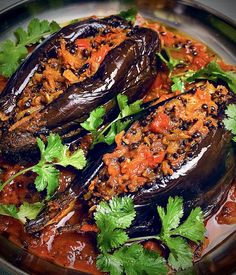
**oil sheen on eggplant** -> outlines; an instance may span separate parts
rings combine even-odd
[[[114,101],[111,100],[119,93],[123,93],[127,95],[131,101],[141,97],[147,92],[157,74],[156,59],[156,54],[160,47],[160,43],[157,33],[151,29],[131,26],[130,22],[116,16],[112,16],[104,19],[88,19],[66,27],[50,37],[31,54],[23,63],[17,71],[11,78],[1,96],[0,103],[2,115],[8,116],[9,120],[2,122],[1,129],[1,139],[0,148],[4,156],[15,161],[22,159],[29,159],[29,154],[33,158],[37,155],[36,136],[42,137],[47,135],[52,131],[61,135],[65,141],[67,136],[70,136],[70,141],[73,140],[73,132],[80,133],[79,123],[85,120],[91,110],[104,103],[108,110],[114,109]],[[95,74],[81,82],[73,84],[61,95],[38,112],[35,112],[29,120],[12,130],[11,126],[15,123],[14,118],[17,101],[32,76],[36,71],[40,62],[54,46],[56,40],[62,38],[69,41],[73,41],[80,37],[82,38],[95,35],[100,30],[110,26],[129,30],[126,39],[117,46],[108,52]]]
[[[114,145],[109,148],[106,154],[97,159],[78,176],[71,185],[64,193],[58,194],[47,204],[45,208],[37,218],[26,224],[26,230],[31,233],[38,231],[47,225],[55,222],[71,210],[76,199],[82,196],[92,208],[100,201],[104,199],[106,200],[117,195],[121,196],[127,194],[132,196],[138,212],[137,218],[130,232],[131,235],[138,235],[146,232],[150,233],[153,229],[153,223],[157,223],[155,205],[165,205],[169,196],[183,196],[187,215],[193,207],[199,206],[203,209],[205,216],[211,214],[215,206],[223,199],[226,192],[230,187],[230,183],[235,175],[235,162],[233,149],[231,145],[231,136],[229,132],[224,129],[221,122],[223,117],[225,106],[232,101],[231,95],[223,85],[215,88],[212,84],[206,83],[195,91],[172,98],[153,106],[143,113],[139,121],[134,122],[129,129],[122,137],[120,141],[120,145]],[[128,139],[129,135],[136,135],[135,131],[140,128],[145,129],[146,133],[150,136],[149,126],[163,114],[171,118],[175,125],[180,125],[184,140],[188,142],[186,146],[186,153],[180,152],[180,147],[178,147],[178,154],[184,156],[179,162],[177,166],[173,167],[173,172],[166,173],[161,165],[169,159],[168,154],[158,160],[155,168],[149,179],[144,184],[137,187],[129,186],[123,187],[124,192],[116,186],[111,186],[111,182],[108,182],[111,177],[106,166],[106,159],[115,154],[121,149],[122,155],[117,154],[114,158],[111,158],[111,163],[117,162],[124,162],[125,151],[121,148],[128,146],[128,154],[133,151],[135,156],[139,154],[137,145],[129,144]],[[196,112],[202,114],[198,121],[195,118],[190,124],[186,126],[186,120],[178,118],[171,110],[176,106],[181,105],[180,110],[184,110],[181,116],[191,110],[190,104],[193,104],[193,108],[199,104],[199,108],[196,107]],[[209,107],[216,106],[213,113],[207,112],[201,106],[202,93],[209,101]],[[190,138],[185,135],[188,127],[199,129],[202,122],[202,138],[196,129]],[[223,91],[223,98],[219,99],[215,92],[217,88]],[[164,131],[163,133],[154,132],[157,137],[159,133],[161,139],[166,138],[168,133]],[[117,176],[117,185],[122,178],[122,173]],[[141,146],[148,142],[144,136],[144,141],[141,141]],[[175,153],[172,152],[173,162],[176,157]],[[189,115],[194,117],[195,113],[191,111]],[[177,129],[177,134],[181,136],[181,132]],[[209,124],[209,118],[211,118],[211,124]],[[108,189],[102,188],[107,185]],[[207,95],[206,91],[210,91]],[[149,158],[146,154],[145,158]]]

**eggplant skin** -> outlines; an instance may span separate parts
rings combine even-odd
[[[147,92],[154,80],[157,74],[156,55],[160,48],[160,41],[156,32],[148,28],[134,27],[132,28],[129,23],[117,17],[112,17],[101,20],[90,19],[76,25],[68,27],[53,36],[34,52],[22,65],[9,82],[8,86],[0,99],[0,106],[6,115],[13,115],[17,99],[16,91],[19,85],[17,78],[23,83],[24,67],[27,67],[27,72],[33,70],[37,67],[37,63],[34,58],[38,59],[48,47],[48,43],[51,45],[54,39],[65,32],[64,37],[69,36],[69,32],[73,32],[73,39],[80,37],[85,37],[91,35],[100,28],[107,24],[112,24],[116,23],[117,26],[131,29],[125,40],[116,47],[110,50],[104,59],[96,73],[91,77],[71,86],[61,95],[54,101],[48,105],[26,123],[15,129],[9,131],[10,126],[8,121],[2,126],[2,136],[0,144],[0,149],[5,157],[18,161],[22,159],[28,159],[30,155],[34,156],[37,155],[36,139],[37,135],[41,137],[47,135],[52,131],[61,135],[67,135],[72,131],[79,128],[79,123],[83,122],[91,111],[100,105],[105,104],[115,98],[118,93],[126,94],[131,101],[141,97]],[[35,63],[30,65],[31,59]]]
[[[150,185],[146,185],[134,192],[127,192],[133,199],[138,214],[129,233],[133,236],[153,232],[153,228],[157,228],[158,220],[156,205],[160,205],[165,206],[169,197],[179,196],[183,197],[186,216],[195,207],[201,207],[206,217],[210,215],[220,204],[225,197],[233,179],[236,173],[235,160],[235,153],[231,143],[231,134],[225,129],[220,127],[216,127],[209,132],[196,148],[192,150],[193,155],[184,162],[172,175],[166,176],[158,176],[154,182]],[[26,230],[30,233],[41,230],[47,225],[55,222],[67,212],[68,206],[75,202],[77,198],[86,197],[90,206],[96,205],[103,197],[96,198],[95,190],[87,197],[88,189],[91,183],[104,168],[105,165],[102,154],[79,175],[64,193],[56,194],[53,199],[49,202],[39,216],[35,219],[26,224]],[[153,114],[156,109],[171,101],[176,100],[172,98],[151,107],[147,114],[141,119],[145,121],[145,117]],[[107,149],[106,153],[114,152],[115,144]],[[220,115],[217,120],[220,121],[224,118]],[[132,125],[127,133],[128,134],[132,129]],[[122,193],[121,196],[126,194]]]

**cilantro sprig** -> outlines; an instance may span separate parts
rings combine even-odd
[[[128,21],[130,21],[134,23],[136,19],[137,11],[138,10],[134,7],[132,8],[131,8],[126,11],[121,11],[119,14],[120,16]]]
[[[144,109],[141,107],[142,101],[138,100],[128,105],[128,98],[126,95],[118,94],[117,99],[118,106],[120,111],[117,117],[106,126],[104,128],[100,128],[104,121],[105,111],[105,107],[100,106],[91,112],[87,120],[82,123],[81,122],[81,126],[92,134],[93,140],[93,146],[99,143],[105,143],[109,145],[113,143],[116,135],[127,128],[132,122],[131,118],[127,118],[130,116],[138,113]]]
[[[99,233],[97,236],[97,242],[100,253],[97,259],[97,267],[104,272],[110,272],[110,274],[167,274],[167,267],[165,259],[155,252],[149,251],[140,244],[135,242],[150,239],[156,239],[160,241],[169,248],[170,253],[167,260],[169,265],[176,270],[184,269],[188,267],[192,266],[192,262],[193,254],[187,242],[187,239],[197,243],[203,240],[205,231],[202,212],[200,208],[193,209],[185,221],[181,223],[184,214],[183,207],[183,199],[179,197],[169,198],[166,210],[162,207],[158,206],[157,211],[160,217],[162,224],[162,228],[159,235],[151,236],[129,239],[126,231],[131,225],[136,215],[134,207],[133,200],[130,197],[114,198],[108,202],[101,202],[97,208],[95,215],[96,224],[99,229]]]
[[[28,26],[27,31],[20,27],[16,29],[14,33],[17,41],[13,41],[8,39],[0,43],[0,74],[6,77],[10,77],[15,71],[18,67],[23,59],[28,55],[28,51],[26,47],[37,43],[41,41],[44,37],[57,31],[61,28],[55,21],[50,22],[46,20],[39,21],[36,17],[29,22]]]
[[[30,220],[35,219],[43,207],[43,203],[39,202],[38,202],[31,204],[27,203],[29,202],[24,202],[18,209],[14,204],[3,205],[5,204],[0,204],[0,215],[10,216],[21,221],[23,223],[24,223],[28,220],[26,219]]]
[[[0,186],[0,191],[8,184],[17,177],[29,171],[34,171],[37,175],[34,183],[37,190],[40,192],[46,189],[47,193],[47,199],[49,199],[54,192],[58,186],[59,182],[59,171],[56,166],[66,167],[70,165],[79,170],[83,169],[86,164],[86,160],[83,152],[80,148],[72,154],[70,153],[69,148],[65,145],[63,145],[60,136],[57,134],[50,134],[47,140],[47,145],[45,145],[41,139],[37,138],[37,143],[40,150],[41,156],[40,161],[35,165],[24,169],[20,171],[11,177],[5,182]]]
[[[236,142],[236,105],[234,104],[229,104],[225,112],[226,116],[227,116],[223,121],[224,124],[226,129],[230,131],[233,135],[233,141]]]
[[[185,91],[185,84],[193,82],[196,80],[209,80],[215,82],[221,80],[227,83],[230,89],[236,94],[236,73],[232,71],[224,71],[216,61],[214,60],[208,63],[208,65],[201,69],[197,71],[189,70],[186,72],[179,74],[174,74],[173,71],[177,65],[183,63],[183,61],[172,57],[167,49],[165,49],[165,54],[161,53],[157,54],[161,60],[165,63],[169,70],[169,76],[172,82],[171,90],[174,92],[178,91],[183,92]]]

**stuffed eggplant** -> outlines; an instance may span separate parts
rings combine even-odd
[[[232,99],[227,89],[223,86],[214,87],[212,84],[206,83],[193,91],[168,100],[151,107],[149,111],[138,121],[134,122],[126,133],[122,132],[116,137],[116,148],[109,148],[110,152],[104,155],[78,177],[72,184],[66,192],[58,195],[51,201],[37,219],[29,222],[26,227],[29,233],[42,229],[47,224],[54,222],[69,211],[78,197],[82,197],[92,210],[102,200],[108,200],[115,196],[121,196],[127,194],[132,196],[138,210],[151,212],[150,204],[161,204],[166,202],[168,197],[178,195],[183,197],[187,208],[191,209],[200,205],[207,216],[216,204],[222,199],[225,192],[230,186],[230,182],[235,174],[235,163],[231,146],[230,147],[231,134],[222,127],[222,119],[225,107]],[[145,224],[148,218],[145,214]],[[150,217],[154,217],[153,212]]]
[[[120,92],[126,94],[131,101],[138,97],[142,97],[155,79],[157,72],[155,55],[160,45],[157,33],[151,29],[139,27],[134,27],[128,22],[119,17],[113,16],[103,19],[90,19],[65,27],[47,40],[35,50],[12,77],[0,98],[1,140],[0,146],[3,154],[16,160],[19,156],[23,158],[31,153],[33,155],[37,152],[36,143],[36,136],[44,137],[51,131],[56,132],[63,136],[73,136],[73,131],[80,132],[79,122],[83,122],[90,111],[99,105],[106,104],[109,111],[112,107],[111,100]]]

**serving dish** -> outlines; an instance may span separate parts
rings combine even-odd
[[[210,13],[204,9],[192,3],[184,1],[157,1],[149,1],[148,3],[144,1],[137,1],[135,4],[145,17],[155,19],[187,33],[208,45],[227,62],[232,64],[236,63],[234,40],[233,32],[236,31],[234,23],[226,18],[223,18],[219,15]],[[66,1],[62,2],[54,1],[27,1],[19,5],[15,6],[1,14],[1,21],[5,23],[1,25],[2,39],[6,38],[19,23],[24,26],[31,16],[64,22],[75,18],[87,16],[96,13],[96,15],[104,15],[104,10],[106,10],[105,14],[113,14],[121,10],[126,9],[134,4],[133,2],[126,3],[113,1],[109,2],[103,1],[99,2],[86,2]],[[78,274],[78,272],[61,268],[36,257],[18,248],[11,244],[5,239],[1,237],[1,260],[3,267],[11,273],[15,273],[24,274],[23,271],[14,268],[14,265],[27,272],[32,273],[69,274]],[[235,244],[235,236],[234,234],[222,244],[214,251],[204,257],[199,263],[194,266],[194,270],[203,273],[219,272],[228,269],[230,273],[234,267],[234,257],[231,252],[229,260],[228,253]],[[226,266],[223,262],[227,259]],[[6,263],[11,262],[13,266]],[[230,34],[227,30],[230,29]]]

